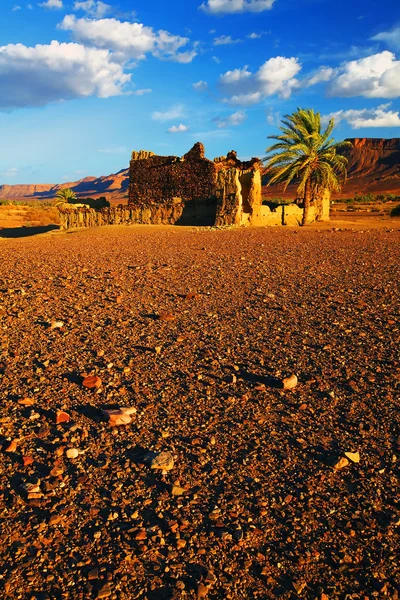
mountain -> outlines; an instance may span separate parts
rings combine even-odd
[[[350,197],[357,193],[394,193],[400,195],[400,138],[385,139],[381,138],[351,138],[352,147],[343,151],[349,160],[348,167],[348,179],[341,193],[333,197]],[[0,185],[0,199],[20,200],[47,199],[54,198],[58,190],[64,188],[71,188],[80,198],[105,196],[110,200],[126,202],[129,183],[129,169],[123,169],[117,173],[97,178],[87,177],[76,182],[68,182],[62,184],[12,185]],[[280,196],[289,197],[295,197],[295,188],[291,186],[284,195],[280,190],[280,186],[263,188],[266,197]]]
[[[371,193],[377,194],[382,193],[394,193],[400,196],[400,138],[385,139],[381,138],[353,138],[346,140],[351,142],[351,147],[344,149],[342,153],[348,158],[348,180],[339,194],[333,194],[333,198],[342,198],[351,197],[358,193],[362,194]],[[290,186],[284,194],[280,192],[281,186],[263,188],[266,197],[280,196],[285,197],[294,197],[296,192],[295,186]]]
[[[385,139],[379,138],[354,138],[349,140],[353,146],[343,151],[343,153],[348,159],[348,180],[342,191],[341,196],[351,195],[357,192],[366,193],[400,193],[400,138]]]
[[[59,190],[63,188],[71,188],[80,198],[105,196],[109,199],[119,200],[123,201],[128,192],[129,178],[129,169],[123,169],[117,173],[97,178],[93,177],[87,177],[75,182],[67,182],[60,184],[32,184],[0,185],[0,199],[19,200],[41,200],[54,198]]]

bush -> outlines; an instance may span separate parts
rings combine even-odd
[[[390,215],[390,216],[395,217],[400,216],[400,204],[399,204],[391,210]]]
[[[92,198],[78,198],[74,200],[70,200],[69,203],[72,204],[86,204],[91,208],[98,210],[110,207],[110,203],[106,200],[107,199],[103,196],[96,199]]]

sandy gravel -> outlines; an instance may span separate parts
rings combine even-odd
[[[258,229],[220,230],[139,226],[110,228],[0,240],[0,401],[0,597],[6,599],[88,600],[92,598],[137,599],[342,599],[398,598],[400,590],[399,541],[400,388],[399,337],[400,230]],[[112,427],[105,410],[131,407],[124,425]],[[299,382],[293,390],[282,390],[282,380],[295,373]]]

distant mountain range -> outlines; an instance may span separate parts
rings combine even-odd
[[[348,169],[348,180],[341,193],[340,197],[348,197],[358,193],[395,193],[400,195],[400,138],[385,139],[381,138],[353,138],[349,140],[353,146],[343,152],[349,158]],[[126,202],[129,184],[129,169],[125,168],[115,174],[98,177],[87,177],[75,182],[67,182],[60,184],[0,185],[0,199],[20,200],[51,199],[55,197],[58,190],[64,188],[71,188],[80,198],[106,196],[108,200]],[[265,189],[266,195],[271,196],[281,195],[278,187]],[[287,195],[293,195],[293,190],[288,190]]]

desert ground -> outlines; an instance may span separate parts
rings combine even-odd
[[[400,483],[400,379],[399,348],[400,220],[338,215],[333,222],[302,228],[217,229],[146,226],[118,226],[67,232],[11,227],[0,230],[0,383],[2,394],[0,421],[0,595],[4,600],[173,599],[344,599],[398,598],[400,590]],[[298,385],[286,391],[282,381],[296,374]],[[161,453],[166,469],[154,468]],[[128,406],[129,412],[106,413]]]

